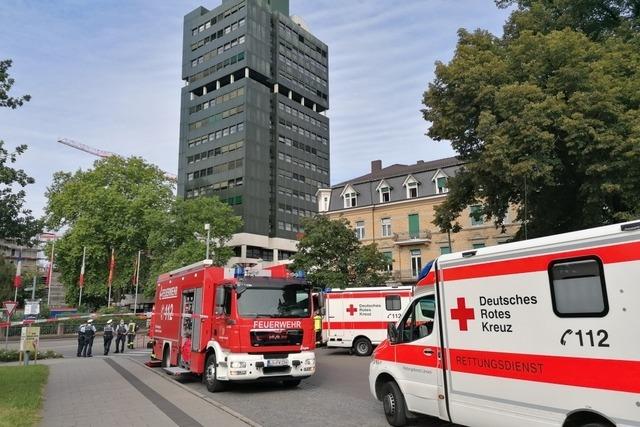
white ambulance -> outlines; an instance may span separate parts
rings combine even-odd
[[[377,287],[334,289],[328,289],[323,292],[324,304],[324,312],[322,328],[323,332],[323,342],[329,347],[339,347],[352,348],[353,352],[360,356],[369,356],[373,350],[373,346],[383,341],[387,335],[387,324],[398,321],[402,310],[410,300],[412,293],[412,286],[399,286],[395,287]]]
[[[417,284],[415,294],[398,323],[389,327],[389,338],[376,348],[370,367],[370,390],[382,403],[388,423],[401,427],[412,414],[426,414],[459,424],[476,427],[510,427],[551,426],[575,427],[640,426],[640,221],[636,221],[515,243],[444,255],[437,259],[428,275]]]

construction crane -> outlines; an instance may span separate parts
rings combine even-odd
[[[114,156],[119,156],[118,154],[111,152],[95,148],[85,144],[70,139],[64,138],[60,138],[57,142],[79,150],[102,158],[106,158]],[[173,174],[163,171],[165,177],[169,180],[173,182],[177,182],[177,176]]]

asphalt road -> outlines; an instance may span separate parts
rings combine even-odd
[[[388,427],[380,402],[371,397],[368,386],[368,369],[370,358],[353,356],[343,350],[322,348],[316,350],[317,370],[315,375],[301,383],[299,387],[291,389],[284,388],[280,383],[241,384],[231,385],[226,391],[213,394],[208,392],[198,379],[181,381],[196,392],[211,398],[229,407],[266,427],[279,427],[285,425],[312,427],[324,427],[328,425]],[[41,350],[51,349],[60,352],[66,357],[75,358],[76,339],[47,339],[39,341]],[[421,418],[412,423],[417,426],[434,427],[451,426],[451,424],[428,418]],[[124,353],[145,361],[149,359],[145,350],[139,350]],[[101,336],[94,341],[94,355],[102,355],[103,346]]]

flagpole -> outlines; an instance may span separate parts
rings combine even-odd
[[[137,310],[138,289],[139,281],[140,260],[141,256],[141,250],[139,250],[138,253],[136,270],[135,281],[135,287],[134,308],[134,314],[136,314]]]
[[[18,287],[20,287],[21,283],[21,279],[22,257],[22,248],[21,246],[20,250],[16,272],[16,275],[14,279],[14,286],[15,290],[14,295],[14,302],[17,302],[17,297]]]
[[[85,261],[86,255],[86,247],[87,246],[83,247],[83,254],[81,270],[80,274],[79,287],[79,300],[78,307],[80,307],[81,306],[82,296],[84,284]]]
[[[47,306],[51,305],[50,304],[50,291],[52,284],[52,277],[53,267],[54,257],[55,239],[52,243],[52,249],[51,253],[49,270],[48,285],[48,289]]]
[[[110,263],[110,268],[108,280],[108,307],[112,306],[111,305],[111,294],[112,282],[114,263],[114,248],[112,248],[111,258]]]

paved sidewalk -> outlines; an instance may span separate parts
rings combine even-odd
[[[94,357],[93,358],[57,359],[39,362],[50,366],[50,373],[45,392],[45,399],[42,415],[41,427],[96,426],[151,426],[155,427],[176,426],[215,426],[244,427],[255,424],[248,420],[242,420],[205,399],[194,394],[171,378],[158,375],[139,363],[126,356],[114,357]]]

